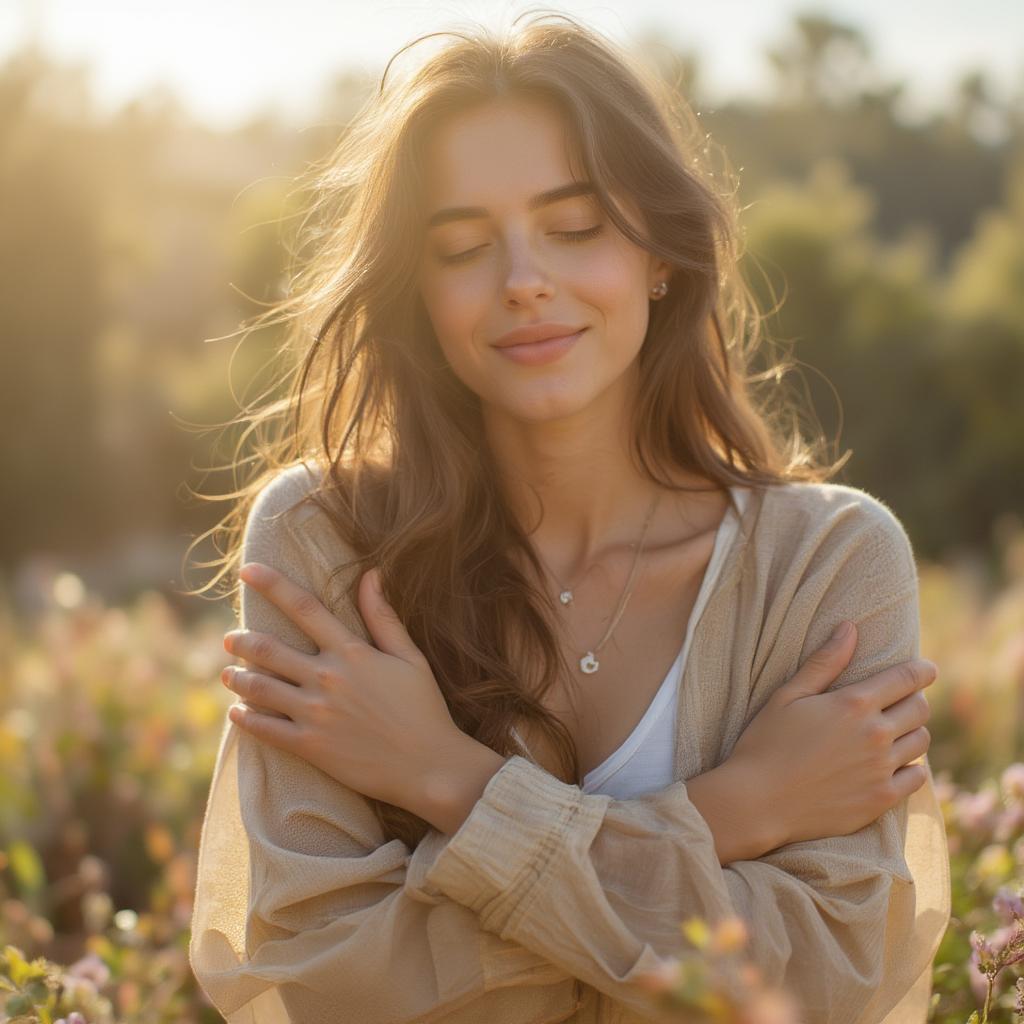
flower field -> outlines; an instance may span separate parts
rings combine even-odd
[[[199,614],[152,590],[125,607],[107,607],[69,573],[47,580],[44,605],[30,615],[16,610],[12,597],[0,594],[0,982],[0,1020],[101,1024],[220,1021],[189,973],[187,947],[199,828],[220,732],[231,696],[217,680],[228,659],[220,643],[233,621],[222,606]],[[1024,1012],[1018,977],[1024,976],[1024,928],[1015,922],[1024,912],[1024,754],[1020,736],[1024,695],[1024,532],[1018,523],[1003,529],[992,564],[920,565],[923,654],[939,664],[939,680],[927,691],[932,706],[930,759],[948,827],[953,883],[953,918],[934,963],[933,1022],[1012,1021]],[[714,930],[695,920],[679,923],[694,949],[691,957],[650,979],[651,1001],[664,1007],[665,1020],[786,1021],[787,1001],[761,992],[756,970],[741,963],[745,928],[736,920]]]

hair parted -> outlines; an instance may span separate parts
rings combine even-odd
[[[660,470],[673,466],[727,487],[827,480],[846,459],[825,466],[800,432],[798,413],[781,389],[787,361],[749,372],[765,336],[751,291],[741,277],[739,212],[732,182],[719,183],[709,164],[709,140],[685,98],[605,37],[563,14],[541,10],[503,33],[477,27],[461,32],[408,76],[389,84],[387,74],[332,151],[305,173],[308,192],[287,295],[250,321],[250,327],[286,324],[278,371],[265,396],[227,425],[243,425],[238,450],[255,434],[255,453],[231,464],[258,463],[241,489],[205,500],[231,500],[231,509],[206,535],[224,539],[215,576],[198,594],[228,579],[237,611],[239,562],[245,524],[257,495],[280,470],[303,460],[323,467],[319,503],[362,567],[379,566],[386,597],[429,662],[457,726],[504,756],[521,752],[510,732],[517,719],[526,719],[556,751],[564,781],[579,780],[578,756],[569,731],[542,703],[553,684],[573,679],[554,636],[554,601],[518,567],[525,561],[543,578],[537,556],[503,500],[484,435],[478,397],[455,376],[444,358],[414,283],[423,219],[421,155],[425,139],[449,115],[504,97],[525,97],[551,104],[563,117],[575,171],[593,183],[596,199],[621,233],[673,266],[667,296],[651,305],[649,329],[638,357],[640,387],[633,415],[631,445],[639,466],[665,487],[676,487]],[[372,800],[386,833],[415,847],[428,825],[409,811]],[[627,194],[642,211],[649,236],[638,235],[613,201],[612,193]],[[346,598],[355,601],[358,572]]]

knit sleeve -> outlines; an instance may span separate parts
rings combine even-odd
[[[189,957],[197,981],[229,1024],[336,1024],[340,1019],[394,1024],[443,1020],[454,1024],[507,1019],[510,997],[522,1021],[562,1019],[577,1005],[580,990],[574,977],[539,954],[482,928],[474,912],[452,900],[417,901],[404,886],[410,850],[400,839],[386,840],[368,801],[300,758],[257,740],[227,720],[223,730],[202,827]],[[259,561],[277,568],[299,585],[323,596],[330,562],[347,558],[316,515],[299,520],[288,515],[303,477],[298,467],[276,477],[259,495],[247,522],[242,561]],[[273,634],[294,648],[315,654],[316,646],[278,608],[251,588],[242,587],[241,626]],[[357,630],[361,622],[354,612],[346,624]]]
[[[642,1015],[648,1004],[636,984],[637,975],[687,948],[678,925],[695,914],[713,923],[733,913],[747,921],[752,939],[748,953],[769,980],[786,984],[803,1006],[808,1024],[865,1024],[883,1019],[902,1000],[930,980],[930,963],[949,919],[947,847],[930,774],[924,787],[854,834],[788,844],[757,859],[720,866],[710,829],[689,798],[682,779],[655,793],[624,800],[584,792],[515,755],[493,776],[462,826],[449,838],[432,829],[414,854],[407,886],[415,885],[418,899],[454,899],[476,913],[485,928],[539,954]],[[847,685],[919,655],[918,578],[904,529],[882,505],[866,502],[825,539],[790,592],[772,610],[773,633],[763,643],[794,657],[771,659],[751,685],[751,696],[762,699],[787,680],[844,617],[856,621],[860,636],[852,660],[831,688]],[[924,1020],[916,994],[915,1010],[888,1018],[894,1021]]]

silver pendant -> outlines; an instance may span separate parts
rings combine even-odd
[[[582,671],[587,674],[593,674],[599,669],[599,663],[592,651],[588,651],[585,656],[581,658],[579,663]]]
[[[561,592],[559,596],[559,600],[563,605],[567,605],[571,603],[573,599],[572,591],[567,589]]]

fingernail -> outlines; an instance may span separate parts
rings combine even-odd
[[[848,620],[843,620],[836,628],[830,637],[830,641],[840,642],[847,637],[854,625]]]
[[[265,581],[266,575],[262,567],[259,563],[248,563],[240,568],[239,574],[243,581],[252,584],[256,584]]]

